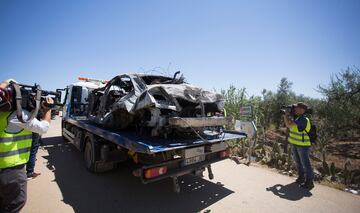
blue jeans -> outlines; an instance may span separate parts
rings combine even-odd
[[[36,133],[32,133],[32,145],[30,151],[30,155],[29,160],[26,165],[26,170],[27,174],[34,172],[36,157],[37,152],[40,144],[41,138],[41,136],[40,135]]]
[[[298,172],[300,178],[304,178],[307,181],[313,181],[313,172],[310,161],[309,156],[310,150],[310,146],[299,146],[292,144],[291,143],[293,158],[296,163],[297,168]]]

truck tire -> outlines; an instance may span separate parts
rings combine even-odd
[[[84,134],[83,130],[79,129],[77,129],[74,134],[75,135],[74,140],[74,144],[78,150],[81,150],[79,151],[84,152],[85,147],[84,146]]]
[[[62,138],[64,142],[68,142],[68,140],[64,135],[64,131],[62,129]]]
[[[85,138],[85,143],[84,156],[85,166],[87,170],[93,173],[100,173],[109,171],[113,170],[116,166],[117,165],[113,162],[105,162],[101,161],[100,156],[100,145],[97,141],[93,134],[89,133],[86,133]]]
[[[86,133],[85,140],[84,158],[85,164],[86,169],[91,172],[96,172],[96,162],[99,158],[99,151],[97,148],[96,140],[94,136],[90,133]]]
[[[65,127],[64,121],[62,121],[61,129],[62,137],[65,142],[69,141],[68,140],[64,135],[63,127],[64,129]]]

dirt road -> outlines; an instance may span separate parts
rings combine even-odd
[[[360,197],[324,186],[318,185],[310,192],[301,189],[296,186],[293,178],[281,175],[267,169],[250,166],[239,165],[229,160],[217,163],[212,166],[216,178],[210,181],[206,178],[202,179],[197,177],[187,176],[181,179],[181,193],[177,194],[173,192],[172,183],[169,179],[156,183],[144,185],[136,178],[132,176],[129,168],[124,165],[112,172],[103,174],[92,174],[86,171],[83,165],[82,155],[71,145],[64,142],[60,132],[60,121],[58,117],[52,124],[50,131],[44,137],[44,148],[38,152],[36,170],[42,173],[39,177],[28,182],[28,201],[22,212],[36,213],[97,212],[203,212],[322,212],[328,213],[333,212],[360,212]]]

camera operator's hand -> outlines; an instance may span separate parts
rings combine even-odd
[[[50,97],[48,96],[46,97],[44,102],[42,102],[42,109],[43,107],[45,111],[46,109],[46,111],[51,109],[51,107],[54,103],[53,99]]]
[[[289,115],[290,115],[292,114],[288,111],[285,111],[285,113],[283,115],[284,122],[286,127],[289,128],[290,128],[294,125],[296,125],[293,121],[289,119]]]
[[[290,114],[290,112],[289,111],[285,111],[284,116],[289,116]]]
[[[51,106],[54,102],[52,98],[51,97],[47,97],[46,96],[45,101],[43,101],[41,105],[45,112],[44,111],[44,115],[42,119],[47,121],[50,125],[51,119]]]

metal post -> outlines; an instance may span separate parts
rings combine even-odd
[[[207,168],[208,172],[208,176],[211,181],[214,177],[214,175],[211,168],[211,165],[208,165]]]
[[[172,179],[173,180],[174,192],[179,193],[180,193],[180,186],[178,181],[178,177],[177,176],[173,176]]]
[[[250,165],[252,159],[251,159],[253,151],[254,151],[256,144],[257,140],[256,135],[254,137],[250,139],[249,145],[248,156],[248,162],[245,164]]]

